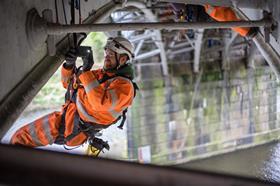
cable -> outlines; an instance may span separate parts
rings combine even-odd
[[[63,11],[64,15],[65,24],[67,25],[67,20],[66,13],[65,9],[64,0],[62,0]],[[70,41],[69,34],[67,34],[68,41],[69,47],[70,45]]]
[[[57,0],[55,0],[55,5],[56,19],[56,23],[58,23],[59,22],[58,17],[58,11],[57,4]]]
[[[78,1],[79,11],[79,24],[83,23],[82,22],[81,15],[81,5],[80,0]]]
[[[79,39],[78,44],[79,47],[83,41],[87,36],[87,34],[85,33],[78,33],[83,36]]]
[[[70,24],[73,25],[75,24],[75,1],[73,0],[71,0],[71,8],[70,6],[71,19]],[[74,41],[73,45],[74,43],[74,48],[77,49],[77,34],[75,33],[73,33],[73,43]]]
[[[66,145],[63,145],[64,149],[67,150],[73,150],[78,148],[84,145],[82,144],[77,146],[76,146],[72,148],[67,148]]]
[[[65,23],[67,25],[68,24],[67,21],[66,13],[65,9],[64,0],[62,0],[63,10]]]

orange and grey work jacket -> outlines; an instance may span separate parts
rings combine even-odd
[[[77,110],[82,120],[103,125],[109,125],[116,121],[118,117],[122,115],[122,111],[131,105],[134,97],[134,88],[132,82],[127,78],[119,76],[115,77],[104,82],[100,84],[98,80],[102,79],[106,73],[101,69],[97,70],[89,71],[82,73],[79,77],[82,85],[78,89],[76,103]],[[72,70],[68,70],[62,67],[62,83],[65,89],[67,87],[73,72]],[[107,73],[108,76],[112,76],[114,74]]]
[[[218,21],[238,21],[241,20],[237,17],[235,13],[231,8],[227,7],[220,7],[208,5],[206,5],[204,6],[206,11],[209,15],[209,16]],[[247,35],[250,30],[250,28],[240,27],[233,27],[235,28],[231,28],[242,36],[247,36]]]

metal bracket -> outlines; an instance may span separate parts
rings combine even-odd
[[[41,17],[40,16],[35,8],[29,10],[27,14],[26,25],[26,29],[27,39],[30,46],[34,51],[39,50],[47,39],[48,34],[47,34],[46,30],[47,26],[47,22]]]
[[[48,23],[52,23],[53,22],[53,18],[52,11],[48,9],[43,10],[42,14],[42,18],[39,14],[35,8],[34,8],[27,12],[26,29],[27,39],[30,46],[33,50],[40,50],[44,43],[46,42],[47,46],[47,51],[49,56],[53,56],[56,54],[55,37],[54,35],[48,35],[47,30]]]
[[[49,56],[55,56],[56,52],[55,40],[55,36],[53,35],[48,35],[47,38],[47,42],[46,40],[47,46],[47,51]],[[53,21],[53,17],[52,10],[48,9],[44,9],[46,10],[43,10],[42,15],[43,15],[43,19],[47,21],[48,22],[52,23]]]

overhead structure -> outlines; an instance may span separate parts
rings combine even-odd
[[[167,59],[162,37],[160,30],[152,30],[148,29],[142,32],[134,32],[138,30],[132,29],[133,33],[127,34],[128,39],[135,44],[135,59],[136,61],[154,57],[160,55],[160,62],[138,63],[137,64],[138,71],[142,66],[161,65],[163,77],[168,75],[168,70]],[[142,25],[149,21],[154,23],[158,22],[158,18],[153,14],[151,10],[147,9],[145,4],[141,2],[137,1],[128,1],[125,6],[128,7],[135,7],[139,12],[135,11],[131,12],[127,11],[122,13],[124,14],[118,16],[114,22],[118,22],[120,24],[138,23]],[[141,49],[145,47],[150,47],[146,44],[148,43],[149,45],[153,44],[155,46],[151,50],[142,52]],[[115,12],[117,13],[121,13],[123,12]]]

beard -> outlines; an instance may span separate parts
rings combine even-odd
[[[109,59],[105,59],[103,69],[107,71],[110,70],[108,71],[113,70],[116,68],[116,63],[114,63],[110,60]]]

